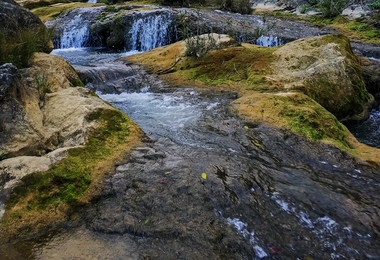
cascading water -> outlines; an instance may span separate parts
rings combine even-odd
[[[105,7],[85,7],[76,9],[69,11],[55,20],[51,21],[48,21],[44,24],[49,28],[54,28],[55,34],[57,35],[53,40],[55,49],[75,48],[88,47],[90,46],[90,24],[98,17],[100,13]]]
[[[284,43],[281,38],[279,38],[275,36],[266,36],[262,35],[256,40],[256,44],[261,46],[268,47],[273,47],[278,46],[284,44]]]
[[[138,16],[134,18],[134,22],[129,32],[130,38],[130,50],[145,51],[171,43],[172,33],[172,21],[173,19],[171,13],[164,13],[157,15],[151,15],[147,12],[143,17]]]
[[[88,39],[89,37],[89,28],[88,30],[89,23],[84,20],[81,14],[79,14],[75,16],[73,20],[72,20],[66,25],[60,38],[59,48],[76,48],[83,47]]]
[[[356,125],[349,126],[349,129],[354,136],[361,142],[374,147],[380,148],[380,110],[378,109],[374,109],[371,113],[369,118],[365,121]]]

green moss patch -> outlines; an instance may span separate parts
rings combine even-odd
[[[7,203],[5,215],[1,220],[1,228],[4,233],[14,234],[21,228],[28,226],[33,226],[44,217],[47,226],[52,219],[51,215],[56,215],[58,210],[61,214],[86,202],[93,196],[95,188],[106,172],[106,169],[113,166],[115,162],[120,155],[136,143],[136,127],[127,116],[118,110],[108,109],[99,109],[88,116],[88,122],[95,121],[100,125],[97,128],[93,129],[87,142],[83,147],[73,148],[68,151],[68,156],[62,160],[45,172],[34,173],[23,178],[20,185],[14,189]]]
[[[349,148],[348,138],[349,132],[346,127],[337,120],[335,116],[328,112],[323,107],[313,100],[302,94],[294,94],[281,98],[282,105],[279,114],[279,116],[285,119],[289,127],[292,131],[308,138],[314,141],[327,140],[332,141],[340,147]]]
[[[250,45],[245,45],[243,46],[235,47],[209,52],[201,59],[193,57],[188,58],[183,62],[176,66],[182,76],[190,80],[199,80],[208,85],[227,85],[237,83],[244,85],[246,89],[267,90],[271,87],[265,76],[271,73],[270,65],[273,60],[271,54],[277,48],[266,48]]]

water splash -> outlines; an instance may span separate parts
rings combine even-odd
[[[361,142],[374,147],[380,148],[380,111],[379,109],[375,109],[371,111],[370,116],[367,120],[358,124],[349,126],[348,127],[352,134]]]
[[[169,44],[171,41],[172,19],[172,15],[169,13],[164,13],[156,15],[152,15],[151,13],[147,13],[145,16],[136,18],[129,32],[130,36],[130,49],[140,51],[146,51],[151,49]]]

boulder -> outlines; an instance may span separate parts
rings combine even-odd
[[[48,35],[47,30],[40,18],[27,9],[21,6],[13,0],[0,0],[0,22],[1,26],[0,31],[0,38],[2,33],[7,38],[11,37],[15,37],[21,32],[35,32],[41,34]],[[49,52],[53,49],[52,43],[50,46],[40,45],[40,51]]]
[[[14,34],[21,30],[30,30],[35,31],[45,27],[40,19],[35,15],[27,9],[22,7],[12,0],[0,0],[0,20],[1,28],[7,36],[15,35]]]
[[[8,80],[1,81],[0,91],[1,95],[0,106],[1,117],[0,122],[0,153],[4,157],[27,156],[38,156],[43,155],[58,148],[81,145],[86,141],[87,133],[93,125],[87,122],[86,116],[98,108],[111,108],[89,90],[81,87],[74,87],[76,83],[81,83],[73,68],[64,60],[57,56],[40,53],[35,56],[34,67],[20,71],[8,64],[2,66],[0,70],[1,77]],[[44,85],[48,89],[42,90],[40,85]]]
[[[358,59],[360,64],[363,69],[363,78],[366,84],[366,87],[369,92],[374,96],[378,104],[380,104],[380,59],[370,59],[362,56],[358,56]]]
[[[36,172],[42,172],[48,170],[52,164],[53,164],[67,156],[67,150],[71,148],[60,148],[49,153],[44,156],[22,156],[6,159],[0,162],[0,191],[4,192],[5,191],[10,190],[17,185],[22,178],[27,175]]]
[[[367,92],[362,75],[362,69],[356,57],[352,51],[348,38],[341,35],[328,35],[320,37],[314,37],[298,40],[285,45],[273,53],[275,60],[272,67],[274,71],[273,79],[282,84],[283,88],[287,91],[300,91],[309,96],[342,121],[362,120],[368,117],[369,111],[373,104],[374,100],[372,95]]]

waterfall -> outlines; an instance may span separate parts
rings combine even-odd
[[[64,29],[60,38],[59,47],[60,48],[76,48],[83,47],[86,41],[88,40],[89,36],[89,28],[88,30],[89,23],[83,19],[81,14],[77,14],[74,18],[74,19],[68,22],[64,28]]]
[[[282,39],[279,38],[275,36],[266,36],[262,35],[256,40],[256,44],[259,45],[266,47],[273,47],[278,46],[284,44],[282,40]]]
[[[68,11],[64,13],[54,20],[48,21],[45,24],[48,28],[54,30],[56,36],[55,36],[53,40],[55,49],[59,49],[72,48],[89,47],[92,41],[91,38],[90,26],[96,19],[105,7],[100,6],[98,7],[83,7]]]
[[[168,13],[153,15],[148,13],[146,16],[140,17],[135,18],[132,27],[129,32],[130,36],[130,50],[145,51],[158,47],[166,45],[171,43],[172,15]]]

